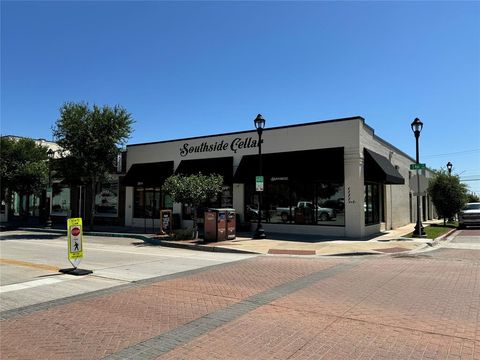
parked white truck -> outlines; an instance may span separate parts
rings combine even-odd
[[[309,201],[298,201],[297,206],[285,207],[277,207],[275,211],[276,215],[281,217],[283,222],[287,222],[295,216],[295,212],[299,210],[305,213],[310,212],[312,216],[316,215],[317,221],[327,221],[332,219],[336,217],[335,210],[331,208],[320,207],[320,206]]]

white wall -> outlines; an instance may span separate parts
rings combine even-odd
[[[384,156],[399,167],[399,171],[406,181],[406,185],[385,185],[385,216],[387,229],[399,227],[410,222],[409,192],[409,165],[413,162],[409,156],[377,137],[371,128],[365,124],[361,117],[275,128],[266,128],[263,133],[262,153],[271,153],[344,147],[345,195],[345,227],[285,225],[264,224],[265,230],[274,231],[311,233],[362,238],[380,230],[380,225],[364,226],[364,168],[363,149],[367,148]],[[234,173],[244,155],[258,154],[257,145],[242,149],[231,145],[240,139],[249,139],[256,142],[258,138],[256,130],[250,131],[145,144],[131,145],[127,146],[127,170],[132,164],[167,161],[174,161],[175,169],[184,160],[233,156],[233,171]],[[240,184],[233,184],[233,204],[243,221],[244,197],[244,186]],[[217,151],[192,152],[182,156],[181,151],[186,146],[199,146],[203,143],[209,145],[223,144],[222,149]],[[138,225],[133,219],[131,210],[133,199],[132,188],[127,188],[126,211],[126,224]],[[175,203],[175,212],[180,212],[180,206]]]
[[[143,163],[169,161],[174,161],[174,169],[176,169],[182,160],[222,157],[233,156],[233,171],[235,172],[243,156],[257,154],[259,149],[255,146],[249,148],[239,149],[230,145],[237,139],[245,139],[249,138],[253,141],[258,141],[258,136],[256,130],[203,137],[134,145],[128,145],[127,150],[127,171],[134,163]],[[262,136],[262,154],[273,153],[349,146],[353,143],[358,143],[358,130],[363,119],[359,117],[346,120],[327,122],[322,122],[286,127],[265,129]],[[185,145],[192,146],[199,146],[205,142],[209,145],[223,143],[228,145],[224,150],[207,152],[193,153],[182,156],[181,151]],[[234,206],[243,219],[244,200],[243,185],[239,187],[235,185],[233,191]],[[128,211],[133,202],[133,194],[126,201],[126,215],[125,224],[139,225],[139,220],[134,220],[132,211]],[[355,196],[361,197],[363,195],[357,194]]]

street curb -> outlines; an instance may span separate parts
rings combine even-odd
[[[260,253],[245,250],[233,249],[221,247],[196,244],[179,243],[168,241],[164,241],[140,234],[120,233],[114,233],[93,231],[93,232],[86,231],[83,234],[87,236],[112,237],[130,238],[134,239],[141,240],[152,245],[175,248],[179,248],[200,251],[212,252],[227,253],[259,254]],[[34,228],[18,227],[16,230],[33,231],[66,235],[68,230],[39,228]]]
[[[451,234],[457,230],[458,229],[454,228],[453,229],[442,235],[434,239],[435,241],[439,240],[437,241],[444,240],[446,238],[448,238]]]
[[[194,250],[201,251],[209,252],[230,253],[256,254],[261,254],[261,253],[244,250],[234,249],[216,246],[203,245],[197,244],[191,244],[167,241],[163,241],[155,239],[150,239],[145,241],[158,245],[166,247],[178,248]]]
[[[83,234],[89,236],[113,237],[117,237],[130,238],[142,240],[148,242],[152,239],[147,236],[139,234],[119,233],[100,232],[96,231],[91,232],[87,231],[84,231]],[[18,227],[17,230],[32,231],[48,233],[61,234],[67,236],[67,230],[56,229],[36,228],[32,228]]]

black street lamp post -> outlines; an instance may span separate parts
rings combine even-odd
[[[53,191],[51,181],[51,162],[54,157],[55,152],[53,150],[49,149],[47,152],[48,158],[48,183],[47,196],[46,198],[47,202],[46,207],[47,215],[46,226],[47,228],[51,228],[52,226],[51,211],[51,206],[53,195]]]
[[[451,175],[452,168],[453,166],[451,162],[449,161],[446,165],[448,172],[449,175]]]
[[[411,128],[414,133],[416,141],[416,158],[417,170],[416,168],[417,176],[417,219],[415,227],[413,237],[424,237],[425,235],[424,229],[422,225],[421,218],[421,206],[420,183],[420,179],[418,166],[419,162],[419,141],[420,133],[423,127],[423,123],[418,118],[414,118],[416,119],[411,123]]]
[[[259,166],[259,176],[262,180],[261,189],[258,189],[258,208],[257,223],[257,227],[253,235],[253,239],[265,239],[266,235],[263,228],[261,223],[261,219],[263,188],[263,182],[262,151],[262,136],[263,130],[265,126],[265,120],[260,113],[258,114],[254,121],[254,124],[258,134]]]

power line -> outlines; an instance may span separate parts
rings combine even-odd
[[[455,152],[441,154],[427,155],[422,156],[425,158],[438,157],[454,155],[458,154],[462,154],[478,152],[480,151],[480,148],[476,148],[474,149],[466,150]]]

